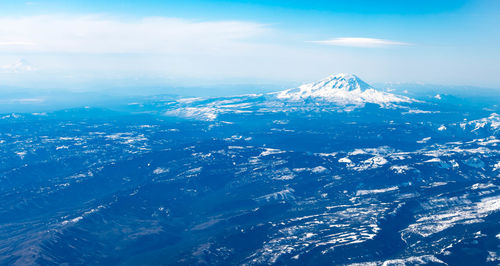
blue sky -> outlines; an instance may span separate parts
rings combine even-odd
[[[500,53],[497,48],[500,41],[500,2],[494,0],[414,1],[296,1],[39,1],[0,1],[0,87],[104,89],[108,87],[187,86],[212,86],[234,84],[271,84],[285,86],[318,79],[333,73],[341,72],[354,73],[369,82],[412,82],[457,85],[467,85],[500,88]]]

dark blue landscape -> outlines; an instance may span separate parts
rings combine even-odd
[[[169,95],[124,97],[105,107],[98,103],[51,110],[27,112],[5,112],[0,117],[0,265],[268,265],[498,265],[500,250],[500,106],[495,98],[482,99],[439,92],[415,94],[375,89],[353,75],[339,74],[293,89],[274,93],[234,96],[190,98]]]

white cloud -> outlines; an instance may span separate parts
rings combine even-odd
[[[315,43],[327,45],[341,46],[356,47],[380,47],[395,46],[399,46],[410,45],[410,43],[396,41],[381,39],[372,38],[352,37],[344,37],[340,38],[337,38],[329,40],[317,41],[312,41]]]
[[[123,20],[94,15],[69,17],[65,16],[49,16],[9,17],[0,18],[0,49],[4,52],[78,53],[171,53],[175,54],[186,53],[194,54],[207,53],[213,54],[220,53],[226,53],[246,47],[245,40],[261,35],[269,30],[262,24],[240,21],[220,21],[204,22],[162,17],[152,17],[135,20]]]

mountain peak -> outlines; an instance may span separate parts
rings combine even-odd
[[[359,79],[356,75],[348,73],[339,73],[335,74],[332,74],[326,78],[335,79],[342,79],[340,78],[347,79]]]
[[[277,96],[280,99],[285,99],[295,101],[314,98],[325,101],[332,102],[339,104],[361,104],[368,103],[385,104],[393,102],[407,102],[412,101],[408,98],[403,96],[397,96],[393,94],[379,91],[363,81],[354,74],[339,73],[327,77],[316,82],[309,83],[302,85],[297,88],[285,90],[278,93]]]
[[[327,77],[319,81],[311,83],[305,84],[299,87],[312,87],[312,89],[323,89],[321,90],[330,89],[338,89],[346,91],[359,90],[364,90],[372,88],[372,87],[360,79],[360,78],[353,74],[340,73],[338,74],[334,74]]]

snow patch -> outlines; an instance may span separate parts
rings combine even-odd
[[[384,192],[394,191],[400,189],[396,186],[394,186],[392,187],[380,189],[366,190],[358,190],[356,194],[356,196],[359,196],[373,194],[386,193]]]

